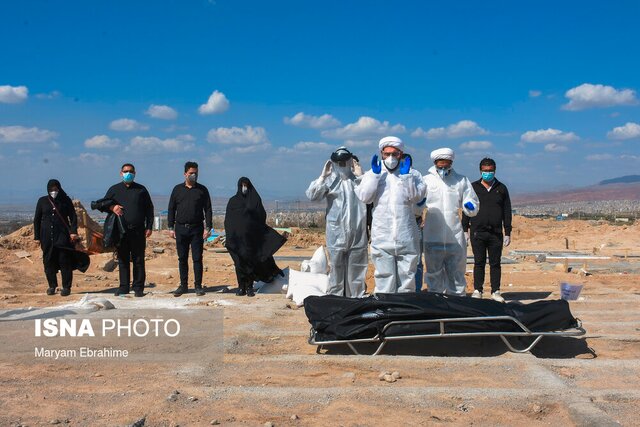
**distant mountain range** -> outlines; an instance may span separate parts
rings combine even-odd
[[[516,194],[512,195],[512,204],[516,206],[520,205],[545,204],[565,202],[581,202],[619,200],[640,200],[640,175],[630,175],[602,181],[595,185],[567,190],[556,191],[552,192],[526,193]]]
[[[626,175],[628,176],[624,176],[616,178],[600,181],[598,185],[605,185],[623,183],[633,183],[640,182],[640,175]]]

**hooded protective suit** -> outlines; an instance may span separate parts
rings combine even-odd
[[[431,292],[465,295],[466,285],[465,276],[467,246],[458,211],[460,207],[466,215],[472,217],[476,215],[480,208],[478,198],[468,178],[458,174],[451,168],[441,176],[438,172],[436,167],[432,166],[424,177],[424,182],[427,188],[426,202],[427,212],[423,235],[426,270],[425,280]],[[471,210],[463,205],[469,202],[473,204],[475,210]]]
[[[418,171],[411,169],[405,174],[400,174],[400,168],[391,171],[383,164],[380,173],[376,174],[373,170],[369,170],[355,190],[357,196],[364,204],[373,203],[371,235],[371,255],[375,270],[375,293],[415,292],[415,275],[418,261],[419,241],[414,211],[414,205],[424,198],[426,188]],[[402,150],[403,146],[399,139],[387,137],[381,140],[379,146],[380,150],[390,145]]]
[[[326,246],[328,251],[330,267],[328,294],[351,297],[362,297],[365,292],[365,279],[368,263],[366,223],[366,205],[357,198],[354,190],[359,184],[361,177],[356,177],[351,170],[352,159],[346,160],[346,166],[339,166],[338,162],[332,161],[331,173],[327,176],[321,176],[312,182],[306,191],[306,195],[310,200],[315,201],[326,199],[327,204],[326,213]]]

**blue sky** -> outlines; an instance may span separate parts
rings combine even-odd
[[[237,177],[249,175],[265,198],[303,198],[307,184],[317,176],[332,150],[346,143],[367,166],[382,135],[401,136],[415,160],[415,167],[425,174],[431,149],[447,146],[456,150],[455,169],[475,179],[480,158],[491,155],[498,163],[498,177],[515,192],[530,192],[588,185],[606,179],[640,171],[640,26],[640,3],[633,1],[483,1],[422,2],[416,1],[191,1],[79,1],[73,2],[27,1],[4,3],[0,63],[0,196],[5,203],[28,201],[43,193],[47,179],[57,177],[70,194],[86,199],[99,198],[118,178],[119,165],[128,160],[137,165],[137,179],[154,194],[165,195],[182,179],[182,166],[187,159],[200,162],[200,179],[216,196],[227,197],[235,192]]]

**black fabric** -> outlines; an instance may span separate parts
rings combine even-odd
[[[495,301],[433,293],[403,293],[401,294],[376,294],[366,298],[355,299],[331,295],[307,297],[304,301],[305,312],[316,334],[316,339],[321,341],[371,338],[383,330],[385,325],[392,321],[409,320],[432,320],[436,319],[495,316],[513,316],[534,332],[563,330],[578,326],[576,320],[571,314],[568,303],[563,300],[540,301],[525,305],[514,303],[500,303]],[[445,328],[445,332],[517,332],[522,330],[510,321],[467,321],[450,324]],[[405,325],[389,328],[386,335],[417,335],[423,333],[435,333],[439,331],[438,323],[418,325]]]
[[[504,227],[504,234],[510,237],[512,228],[512,216],[510,196],[506,186],[496,179],[490,192],[485,188],[480,179],[472,183],[473,188],[479,199],[480,208],[476,216],[471,218],[463,214],[462,220],[463,230],[466,231],[471,230],[471,233],[478,231],[486,231],[496,233],[502,233]]]
[[[145,230],[141,228],[136,229],[130,229],[121,237],[119,245],[117,249],[119,274],[119,284],[120,290],[128,292],[131,286],[135,290],[144,290],[145,280],[146,276],[145,269],[145,253],[146,243]],[[133,263],[133,282],[130,284],[131,271],[130,264]]]
[[[180,282],[180,286],[186,289],[188,286],[188,265],[189,251],[191,248],[194,272],[194,285],[196,289],[202,286],[203,267],[202,261],[204,238],[203,240],[204,229],[204,225],[192,227],[186,227],[176,223],[175,231],[176,245],[179,264]]]
[[[44,265],[45,276],[47,280],[49,288],[55,288],[58,286],[57,273],[59,270],[61,274],[62,284],[63,288],[71,289],[73,277],[73,258],[72,251],[54,247],[51,251],[49,259]]]
[[[123,218],[126,222],[129,228],[143,228],[151,231],[153,225],[154,207],[147,189],[143,186],[135,182],[132,183],[128,186],[122,182],[112,186],[107,191],[104,199],[111,199],[124,208]]]
[[[482,293],[485,277],[485,270],[487,258],[487,252],[489,257],[490,272],[491,292],[500,291],[501,279],[501,260],[503,244],[503,235],[490,232],[485,232],[477,231],[471,233],[470,240],[474,256],[474,268],[473,272],[474,282],[474,289],[478,290]]]
[[[266,213],[259,195],[248,178],[243,177],[238,180],[238,189],[236,195],[231,198],[226,206],[225,223],[226,247],[229,251],[235,264],[238,281],[241,287],[254,280],[271,281],[276,274],[282,273],[273,260],[273,255],[287,240],[266,224]],[[248,188],[247,194],[243,194],[241,189],[244,182]]]
[[[184,182],[175,186],[171,194],[168,206],[168,228],[174,228],[175,223],[184,224],[202,224],[206,219],[206,225],[208,229],[212,229],[212,208],[210,196],[208,189],[203,185],[197,183],[191,188],[187,187]]]

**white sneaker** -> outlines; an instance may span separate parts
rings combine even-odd
[[[482,297],[482,292],[481,292],[478,290],[474,290],[474,291],[471,296],[472,298],[481,299]]]
[[[500,291],[496,291],[491,294],[491,298],[496,301],[499,302],[504,303],[505,301],[503,297],[501,296]]]

